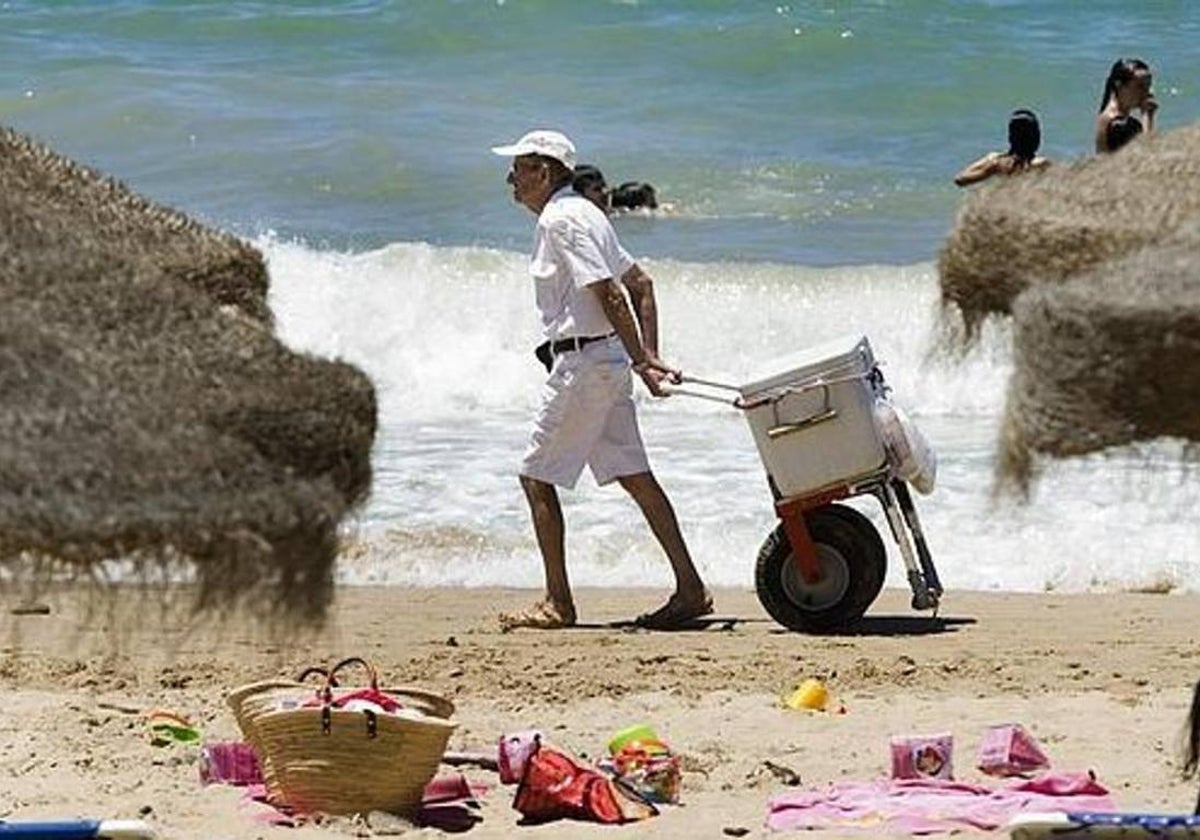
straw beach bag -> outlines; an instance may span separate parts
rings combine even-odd
[[[264,783],[272,801],[281,801],[279,786],[271,764],[263,751],[255,726],[256,715],[286,707],[298,707],[313,696],[313,691],[320,689],[329,678],[329,670],[319,667],[306,668],[295,680],[283,680],[279,679],[255,682],[235,689],[227,695],[226,700],[245,739],[255,749]],[[312,675],[320,675],[321,684],[306,684],[305,680]]]
[[[311,668],[306,674],[323,674],[323,685],[281,681],[258,682],[235,690],[227,699],[246,739],[257,751],[270,800],[304,813],[348,814],[381,810],[412,817],[419,807],[425,786],[434,775],[455,725],[453,704],[441,696],[413,687],[380,688],[375,669],[358,657],[343,660],[327,672]],[[370,685],[356,688],[338,686],[337,673],[353,663],[366,669]]]

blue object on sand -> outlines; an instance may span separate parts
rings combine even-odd
[[[141,820],[64,820],[60,821],[0,821],[0,840],[155,840],[155,832]]]
[[[1200,840],[1200,816],[1124,813],[1048,813],[1019,814],[1010,821],[1007,827],[1012,840],[1042,840],[1046,838],[1121,838],[1148,840]]]

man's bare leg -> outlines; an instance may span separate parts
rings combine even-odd
[[[502,614],[500,620],[503,628],[532,627],[546,629],[575,625],[576,615],[565,562],[564,520],[556,489],[553,485],[522,475],[520,480],[529,504],[535,532],[543,560],[546,583],[546,598],[528,609],[513,613]]]
[[[650,471],[629,476],[619,477],[618,481],[637,503],[671,564],[676,583],[675,591],[666,604],[654,612],[640,617],[638,622],[650,627],[678,625],[712,612],[712,599],[698,574],[680,530],[673,507],[665,493]]]

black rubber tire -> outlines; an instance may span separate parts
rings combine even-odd
[[[879,534],[869,519],[855,509],[832,503],[805,514],[808,529],[815,545],[822,571],[822,580],[813,587],[805,583],[796,567],[791,547],[781,522],[768,537],[760,550],[756,566],[756,589],[760,602],[771,617],[787,628],[798,632],[825,633],[849,628],[861,618],[881,591],[886,571],[886,552]]]

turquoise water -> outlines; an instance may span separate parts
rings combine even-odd
[[[763,3],[507,0],[488,2],[10,2],[0,2],[0,120],[127,182],[138,191],[255,241],[268,258],[280,334],[292,347],[360,364],[379,388],[381,415],[372,498],[352,531],[361,544],[341,565],[342,580],[406,584],[538,584],[540,564],[514,474],[541,377],[530,351],[538,335],[524,259],[533,220],[504,186],[506,163],[487,151],[533,127],[561,127],[612,181],[650,180],[672,210],[617,219],[621,239],[657,279],[666,357],[696,376],[739,383],[785,354],[845,333],[868,334],[895,393],[939,451],[939,488],[918,502],[943,580],[952,588],[1094,590],[1145,586],[1195,588],[1200,572],[1193,521],[1200,485],[1177,461],[1178,443],[1165,441],[1047,467],[1030,506],[995,505],[990,492],[994,449],[1011,363],[1006,325],[990,324],[977,351],[956,363],[935,354],[936,254],[962,197],[950,181],[962,164],[1003,145],[1008,112],[1029,106],[1042,117],[1045,154],[1062,161],[1087,153],[1104,75],[1116,56],[1139,55],[1154,65],[1161,127],[1184,125],[1200,113],[1200,19],[1186,3],[885,2]],[[749,586],[757,547],[775,523],[761,465],[739,412],[686,398],[641,399],[640,410],[654,468],[673,499],[697,562],[712,583]],[[669,584],[667,567],[627,499],[586,479],[564,498],[573,579],[579,584]],[[892,547],[889,584],[904,585]]]
[[[247,234],[269,230],[341,248],[369,248],[400,240],[524,248],[527,221],[504,202],[503,167],[486,149],[537,125],[560,127],[614,180],[650,180],[678,213],[627,225],[626,238],[641,254],[703,260],[776,260],[809,264],[908,263],[930,258],[945,234],[960,196],[949,182],[958,167],[1002,143],[1009,111],[1030,106],[1043,118],[1046,154],[1067,159],[1090,150],[1092,120],[1108,65],[1119,55],[1139,55],[1154,64],[1163,127],[1186,123],[1200,112],[1200,19],[1186,3],[1044,2],[560,2],[545,0],[300,3],[238,2],[10,2],[0,5],[0,118],[122,178],[145,192]]]

